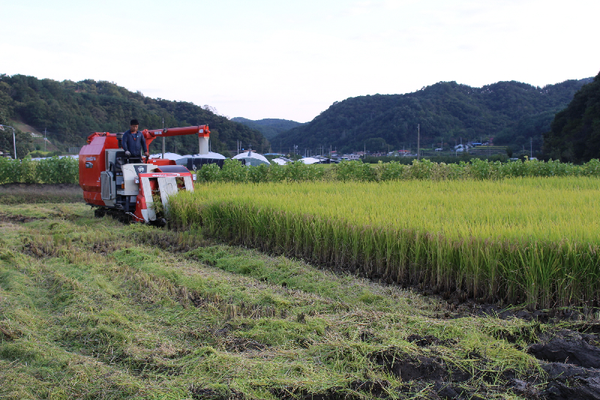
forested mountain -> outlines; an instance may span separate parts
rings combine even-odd
[[[306,148],[313,149],[331,146],[345,152],[355,150],[381,151],[389,149],[412,148],[416,149],[418,124],[420,128],[421,146],[439,146],[443,142],[446,147],[471,140],[486,141],[492,138],[495,145],[509,145],[518,150],[525,145],[528,149],[532,140],[534,146],[542,148],[542,134],[549,130],[555,113],[565,108],[579,89],[592,79],[571,80],[541,88],[518,82],[500,82],[479,88],[470,87],[452,82],[440,82],[413,93],[401,95],[377,95],[356,97],[337,102],[310,122],[283,133],[272,139],[275,147],[292,148],[295,144],[300,149]]]
[[[574,96],[567,108],[556,114],[550,130],[545,136],[545,153],[552,158],[575,163],[586,162],[593,158],[600,158],[600,72],[592,82],[583,86]]]
[[[540,150],[545,133],[545,152],[552,157],[567,161],[581,162],[599,156],[600,138],[598,79],[571,80],[541,88],[518,82],[499,82],[478,89],[453,82],[441,82],[410,94],[361,96],[337,102],[307,124],[279,119],[266,119],[254,121],[243,118],[228,119],[191,103],[148,98],[139,92],[134,93],[111,82],[87,80],[78,82],[66,81],[61,82],[21,75],[0,75],[0,124],[11,125],[11,121],[21,121],[43,132],[46,127],[50,141],[63,148],[83,145],[88,135],[94,131],[122,132],[127,129],[129,120],[134,117],[140,120],[142,129],[166,127],[208,124],[211,130],[211,150],[229,155],[227,150],[234,150],[238,141],[261,152],[269,151],[268,138],[274,143],[274,151],[287,151],[297,145],[299,150],[333,147],[342,152],[357,150],[381,151],[401,148],[416,149],[417,125],[420,125],[421,147],[450,147],[460,142],[493,140],[495,145],[507,145],[517,150],[531,146]],[[167,138],[167,151],[192,154],[197,148],[197,139],[193,136]],[[33,149],[31,138],[17,131],[17,154],[24,154]],[[12,130],[0,130],[0,150],[12,153]],[[160,151],[157,146],[150,151]]]
[[[12,120],[22,121],[41,131],[47,128],[49,140],[59,143],[63,148],[83,145],[88,135],[95,131],[122,132],[128,129],[130,118],[137,118],[140,122],[140,129],[155,129],[165,127],[187,126],[208,124],[211,131],[211,151],[223,153],[236,149],[236,141],[239,140],[263,153],[269,149],[269,142],[257,131],[188,102],[171,101],[162,99],[151,99],[138,92],[134,93],[113,83],[102,81],[87,80],[76,82],[66,80],[61,82],[21,75],[8,76],[3,74],[0,78],[0,124],[8,124]],[[198,140],[195,135],[166,138],[166,150],[182,154],[198,152]],[[0,138],[0,147],[6,145],[6,131],[4,131],[4,138]],[[161,151],[155,143],[150,151]],[[0,150],[6,151],[11,148],[2,147]]]
[[[235,117],[230,120],[243,124],[259,131],[269,140],[281,133],[303,124],[295,121],[280,119],[270,119],[252,120],[240,117]]]

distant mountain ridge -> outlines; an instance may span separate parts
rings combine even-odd
[[[600,143],[599,122],[589,116],[594,113],[585,108],[587,103],[596,104],[597,84],[580,96],[570,112],[562,113],[585,84],[592,84],[593,78],[574,80],[540,87],[518,82],[500,82],[478,88],[451,82],[440,82],[413,93],[397,95],[370,95],[351,98],[337,102],[308,123],[279,119],[264,119],[255,121],[239,117],[230,120],[211,111],[210,107],[200,107],[191,103],[148,98],[139,92],[132,92],[111,82],[88,80],[76,82],[66,80],[61,82],[21,75],[0,75],[0,124],[10,125],[11,121],[21,121],[41,131],[47,128],[49,141],[64,147],[83,145],[88,134],[94,131],[122,132],[126,129],[129,119],[135,117],[142,122],[141,129],[207,124],[211,127],[211,150],[227,154],[235,149],[239,142],[260,152],[270,151],[270,140],[275,150],[286,151],[298,146],[298,150],[335,147],[340,152],[359,150],[384,151],[389,149],[416,148],[418,130],[422,146],[451,146],[459,142],[493,140],[494,144],[519,149],[531,146],[541,149],[546,135],[548,153],[565,160],[583,160],[589,158],[595,143]],[[197,149],[197,139],[191,135],[167,139],[167,151],[188,154]],[[17,130],[18,154],[25,154],[35,148],[31,138]],[[12,131],[0,129],[0,151],[12,152]],[[555,115],[560,118],[549,134]],[[568,140],[576,141],[575,147]],[[585,124],[578,123],[583,117]]]
[[[548,131],[555,114],[567,106],[577,91],[586,83],[592,82],[592,78],[570,80],[554,85],[548,85],[542,88],[519,82],[500,82],[478,88],[451,82],[440,82],[413,93],[398,95],[370,95],[351,98],[335,103],[310,122],[286,131],[270,140],[283,148],[293,148],[294,144],[300,149],[306,148],[310,149],[335,147],[340,151],[361,150],[365,148],[370,151],[416,147],[418,127],[422,146],[437,144],[453,145],[460,141],[493,139],[494,144],[511,146],[517,149],[533,144],[541,149],[543,133]]]
[[[298,122],[282,119],[270,119],[252,120],[241,117],[236,117],[231,119],[232,121],[240,123],[245,125],[251,128],[259,131],[263,134],[265,138],[269,140],[278,135],[286,131],[304,124]]]

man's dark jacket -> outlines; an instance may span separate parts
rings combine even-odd
[[[140,131],[133,133],[129,130],[123,134],[122,141],[122,146],[125,151],[129,151],[133,157],[141,157],[141,149],[145,153],[147,152],[147,148],[146,143],[144,136]]]

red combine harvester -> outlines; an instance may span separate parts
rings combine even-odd
[[[137,221],[163,226],[166,222],[163,212],[168,210],[168,197],[180,190],[194,191],[192,175],[186,167],[167,159],[143,159],[139,157],[127,157],[121,146],[122,133],[94,132],[87,139],[87,145],[83,146],[79,154],[79,181],[86,203],[96,208],[95,215],[101,217],[107,214],[125,221]],[[207,154],[210,131],[208,125],[194,126],[142,131],[149,149],[152,141],[158,137],[163,137],[197,134],[199,139],[199,154]]]

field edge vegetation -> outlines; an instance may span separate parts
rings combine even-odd
[[[211,182],[229,182],[252,183],[278,182],[331,181],[349,181],[384,182],[402,180],[499,180],[508,178],[521,177],[578,176],[600,177],[600,160],[594,159],[581,165],[557,161],[521,160],[510,162],[484,160],[475,158],[468,161],[460,161],[456,163],[433,162],[427,159],[420,160],[414,159],[407,165],[403,160],[368,164],[361,161],[343,161],[338,164],[316,164],[308,165],[298,161],[287,165],[267,164],[247,168],[239,160],[226,159],[222,169],[215,164],[207,164],[195,172],[198,183]],[[17,161],[0,156],[0,185],[13,183],[68,184],[79,184],[79,169],[78,160],[70,157],[55,157],[35,161],[29,157]]]

